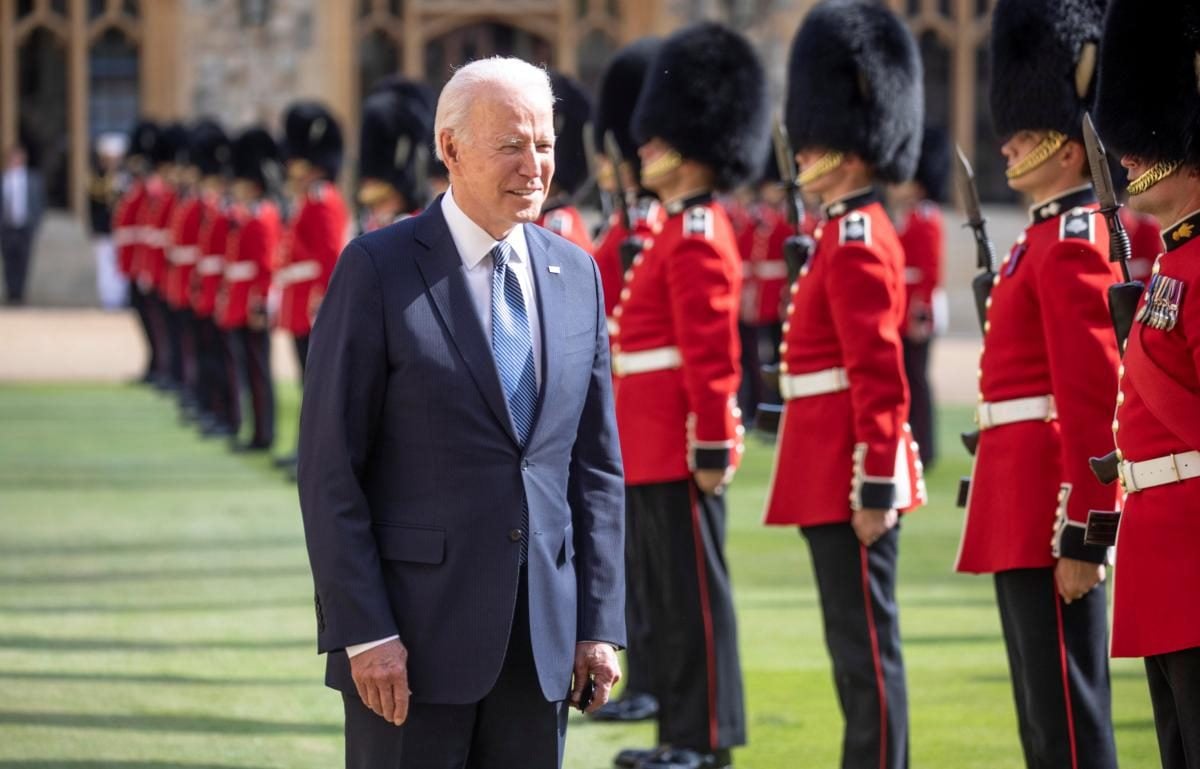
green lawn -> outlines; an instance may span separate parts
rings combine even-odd
[[[263,458],[237,457],[179,427],[169,401],[141,388],[96,386],[0,386],[0,767],[191,767],[288,768],[338,766],[341,753],[339,697],[321,686],[323,665],[315,652],[311,589],[295,492]],[[1022,767],[990,580],[951,574],[962,518],[952,504],[955,481],[968,467],[953,435],[966,419],[964,410],[944,413],[944,459],[929,479],[932,505],[907,520],[902,540],[900,599],[910,686],[913,765],[922,769]],[[729,557],[736,585],[750,722],[750,745],[738,753],[738,765],[752,769],[837,766],[840,727],[805,548],[797,532],[759,526],[771,451],[756,443],[732,489]],[[1113,664],[1115,721],[1123,767],[1157,767],[1152,718],[1140,662],[1120,661]],[[619,727],[574,720],[568,744],[568,768],[604,769],[618,747],[651,743],[651,726]],[[281,426],[294,422],[295,392],[281,387]]]

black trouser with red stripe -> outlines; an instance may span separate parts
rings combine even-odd
[[[895,595],[899,526],[895,527],[869,548],[862,546],[849,523],[804,527],[800,529],[809,546],[822,607],[826,643],[832,662],[835,684],[845,722],[841,767],[845,769],[905,769],[909,763],[907,694]]]
[[[1200,648],[1191,648],[1174,652],[1148,657],[1145,661],[1163,769],[1200,769]]]
[[[269,447],[273,444],[275,425],[275,406],[270,367],[270,335],[268,330],[254,330],[242,327],[228,332],[231,353],[249,392],[254,415],[254,429],[250,444],[259,447]],[[240,409],[237,414],[235,428],[240,428]]]
[[[742,679],[738,654],[736,625],[731,585],[724,555],[726,511],[723,497],[702,495],[691,480],[632,486],[626,488],[628,519],[627,576],[645,616],[645,648],[633,650],[643,657],[652,675],[652,692],[659,700],[658,729],[660,743],[704,752],[745,744],[746,735]]]
[[[1106,589],[1103,583],[1072,604],[1065,604],[1056,590],[1053,567],[1002,571],[995,575],[996,591],[1014,691],[1020,736],[1028,769],[1115,769],[1117,762],[1111,718],[1111,696],[1107,649]]]
[[[150,315],[148,295],[142,290],[134,278],[130,283],[130,305],[134,310],[141,325],[145,338],[148,355],[146,369],[142,379],[149,381],[158,372],[160,354],[157,345],[157,341],[152,320]]]
[[[905,337],[902,341],[905,372],[909,383],[911,399],[909,421],[915,439],[919,446],[920,458],[926,471],[932,468],[937,456],[935,440],[937,435],[934,426],[935,413],[928,373],[932,339],[917,341]]]

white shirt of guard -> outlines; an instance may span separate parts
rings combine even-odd
[[[465,279],[475,308],[490,346],[491,334],[493,265],[490,253],[498,242],[464,213],[455,202],[451,188],[442,196],[441,209],[453,241],[462,261]],[[540,389],[542,374],[542,342],[538,308],[529,252],[523,225],[515,225],[504,239],[514,252],[508,264],[516,275],[521,286],[530,327],[536,380]],[[346,654],[352,657],[399,637],[394,635],[380,640],[346,646]]]

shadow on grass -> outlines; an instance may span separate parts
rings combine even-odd
[[[1110,678],[1114,680],[1124,680],[1145,681],[1145,671],[1138,669],[1130,670],[1122,669],[1110,670]],[[993,673],[971,676],[971,680],[975,682],[986,683],[1009,683],[1011,680],[1007,674]]]
[[[315,654],[315,641],[311,639],[224,639],[179,641],[135,640],[116,638],[66,638],[43,636],[8,635],[0,637],[0,649],[39,652],[159,652],[221,650],[246,651],[288,649],[311,649]]]
[[[311,577],[311,572],[307,566],[291,565],[272,565],[268,566],[210,567],[191,567],[149,571],[123,570],[109,570],[68,574],[12,574],[1,577],[6,585],[41,586],[104,583],[127,581],[141,581],[218,578]]]
[[[940,635],[921,636],[905,635],[902,639],[902,644],[906,646],[911,645],[949,645],[972,644],[988,644],[998,642],[1002,637],[998,634],[980,634]]]
[[[312,597],[294,597],[289,599],[247,601],[180,603],[154,603],[113,606],[97,604],[47,605],[0,605],[0,614],[50,615],[111,614],[147,614],[170,613],[255,611],[262,610],[288,610],[300,607],[312,607]]]
[[[0,769],[200,769],[260,769],[256,767],[206,764],[189,764],[168,761],[100,760],[25,759],[17,760],[0,760]]]
[[[72,683],[141,684],[193,685],[204,686],[228,686],[232,687],[245,686],[320,686],[320,681],[318,677],[295,678],[216,678],[171,674],[139,674],[0,670],[0,680],[49,681]]]
[[[1155,722],[1151,719],[1127,719],[1125,720],[1116,720],[1113,725],[1115,729],[1123,731],[1151,731],[1155,730]]]
[[[101,714],[0,711],[0,725],[149,732],[175,732],[234,735],[279,735],[336,736],[342,734],[343,728],[340,724],[320,723],[290,723],[203,715]]]

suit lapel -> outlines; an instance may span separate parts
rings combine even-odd
[[[492,353],[466,283],[463,265],[441,211],[441,197],[419,216],[415,228],[415,239],[429,251],[415,260],[435,306],[483,397],[514,443],[518,444]]]
[[[542,379],[537,409],[530,436],[530,442],[536,434],[541,415],[547,410],[548,403],[556,392],[560,369],[558,362],[562,360],[562,348],[565,339],[562,319],[565,313],[566,289],[561,271],[562,267],[558,255],[551,250],[548,239],[536,226],[524,225],[525,233],[530,256],[530,267],[539,307],[539,323],[542,339]]]

